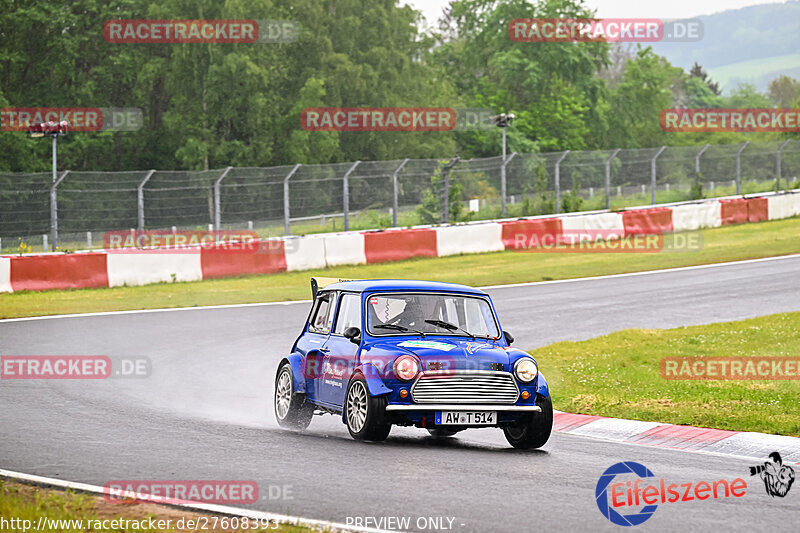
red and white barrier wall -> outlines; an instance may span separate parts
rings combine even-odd
[[[161,282],[190,281],[246,275],[317,269],[346,265],[378,263],[420,257],[436,257],[525,248],[548,237],[584,232],[605,235],[659,234],[786,218],[800,215],[800,190],[784,194],[744,198],[715,199],[653,207],[635,208],[622,211],[540,217],[435,227],[313,235],[261,241],[256,251],[242,252],[200,249],[125,252],[121,251],[17,256],[0,256],[0,292],[142,285]]]

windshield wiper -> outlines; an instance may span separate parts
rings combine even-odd
[[[373,326],[373,329],[389,329],[397,331],[406,332],[414,332],[420,335],[424,338],[425,337],[425,333],[421,331],[403,326],[392,324],[383,324],[381,325],[377,325]]]
[[[445,329],[449,331],[454,331],[459,330],[466,334],[474,340],[477,339],[475,335],[458,326],[442,320],[434,319],[425,320],[426,323]]]

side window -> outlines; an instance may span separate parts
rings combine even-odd
[[[329,293],[318,295],[316,307],[309,326],[309,330],[316,333],[325,334],[330,332],[332,317],[332,303],[334,300],[333,294]]]
[[[340,300],[339,310],[336,321],[334,333],[339,335],[343,334],[346,329],[350,327],[361,327],[360,312],[360,296],[355,294],[344,294]]]

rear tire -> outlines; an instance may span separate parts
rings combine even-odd
[[[273,406],[278,424],[284,428],[296,430],[303,430],[308,427],[313,416],[314,407],[308,402],[305,394],[295,392],[291,365],[287,362],[280,367],[276,376],[274,402]]]
[[[540,395],[537,395],[537,404],[541,407],[542,411],[528,414],[523,417],[517,424],[503,428],[504,433],[507,440],[514,448],[521,449],[533,449],[542,447],[548,440],[552,432],[553,420],[553,412],[551,398]]]
[[[376,441],[383,441],[388,437],[392,425],[386,419],[385,409],[387,402],[385,397],[373,397],[369,393],[365,378],[358,373],[349,382],[345,398],[344,417],[348,430],[353,438],[357,440]]]

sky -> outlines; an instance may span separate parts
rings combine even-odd
[[[784,2],[773,0],[670,0],[666,2],[662,0],[585,0],[588,6],[597,10],[597,16],[611,18],[629,18],[633,17],[674,19],[679,18],[689,18],[753,5]],[[438,19],[443,7],[449,4],[449,0],[401,0],[401,3],[406,3],[423,12],[430,24],[434,23]]]

